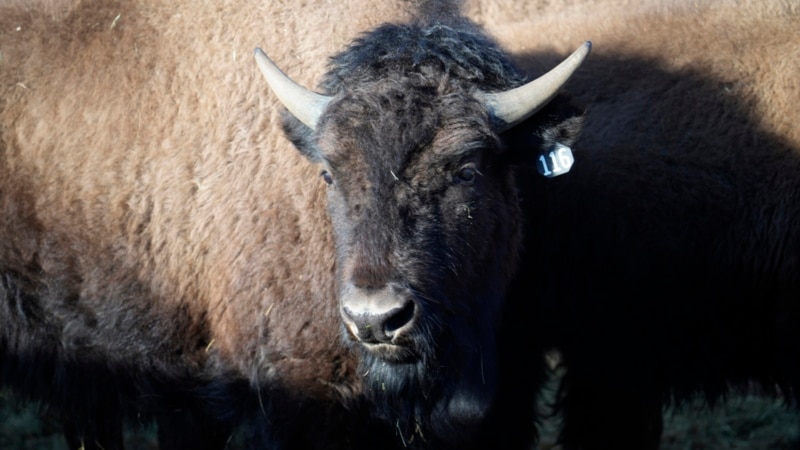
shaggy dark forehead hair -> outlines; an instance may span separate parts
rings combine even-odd
[[[322,92],[336,98],[329,110],[336,113],[323,115],[321,124],[354,131],[351,136],[375,141],[351,143],[362,149],[379,149],[383,153],[379,158],[394,168],[405,167],[418,150],[429,147],[439,131],[446,129],[450,137],[460,140],[463,148],[481,147],[492,148],[486,140],[493,137],[486,110],[471,96],[477,89],[487,92],[503,91],[524,83],[527,79],[507,58],[497,44],[481,33],[476,25],[463,18],[422,22],[410,24],[386,24],[358,38],[345,50],[331,59],[330,68],[319,87]],[[284,123],[287,134],[299,149],[314,160],[319,160],[315,141],[310,130],[286,113]],[[346,145],[338,148],[346,153]],[[453,123],[459,116],[461,123]],[[334,161],[337,155],[329,154]]]
[[[449,22],[420,23],[404,25],[386,24],[355,40],[347,50],[332,58],[330,69],[320,87],[330,95],[395,74],[410,76],[414,74],[427,78],[432,82],[446,79],[452,88],[470,91],[476,87],[485,91],[505,90],[523,83],[526,79],[517,68],[512,65],[497,44],[481,33],[478,26],[460,17]]]
[[[354,87],[347,95],[332,102],[320,125],[320,149],[333,169],[342,166],[354,169],[362,164],[361,158],[372,161],[370,179],[374,182],[387,181],[391,178],[403,177],[405,169],[455,164],[474,149],[489,152],[498,149],[487,112],[483,106],[471,96],[448,92],[452,89],[438,77],[391,74],[381,80]]]

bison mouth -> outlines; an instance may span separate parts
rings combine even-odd
[[[408,342],[400,344],[366,341],[358,337],[349,326],[345,326],[346,333],[349,341],[356,345],[370,356],[384,361],[390,363],[396,363],[400,364],[416,362],[419,358],[419,354]]]

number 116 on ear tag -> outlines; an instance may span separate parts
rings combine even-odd
[[[538,172],[542,175],[549,178],[567,173],[572,167],[574,160],[570,147],[556,142],[549,152],[543,153],[539,156],[537,163]]]

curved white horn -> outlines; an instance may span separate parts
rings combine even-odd
[[[315,129],[319,118],[329,102],[331,98],[314,92],[303,87],[296,83],[277,67],[260,48],[255,48],[255,59],[270,87],[283,105],[299,120],[311,129]]]
[[[507,91],[496,93],[484,93],[480,92],[475,96],[485,104],[494,117],[501,123],[501,131],[507,130],[528,118],[548,103],[578,68],[591,50],[591,42],[587,41],[557,66],[542,76],[519,87]]]

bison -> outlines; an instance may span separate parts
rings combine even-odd
[[[560,350],[565,371],[557,402],[562,417],[561,443],[565,449],[658,449],[663,409],[700,396],[713,406],[740,389],[780,395],[796,407],[800,389],[800,132],[800,83],[800,13],[795,2],[773,1],[753,3],[643,2],[634,6],[629,2],[602,1],[527,3],[531,11],[514,11],[515,17],[487,17],[483,21],[529,73],[539,73],[578,36],[590,36],[598,49],[565,88],[588,108],[582,132],[574,146],[576,162],[569,176],[552,179],[521,175],[526,220],[523,262],[509,295],[503,350],[536,358],[551,347]],[[509,383],[519,395],[534,395],[543,378],[520,367],[517,381]]]
[[[568,148],[578,136],[583,110],[556,93],[590,51],[587,43],[550,73],[531,81],[496,44],[450,2],[306,3],[297,6],[243,5],[236,2],[79,0],[72,2],[26,2],[0,5],[0,374],[1,383],[63,415],[71,446],[120,448],[123,417],[155,417],[162,448],[222,448],[236,425],[244,423],[252,445],[273,448],[338,448],[411,445],[435,448],[480,446],[502,434],[523,447],[528,431],[504,411],[516,398],[501,387],[513,365],[498,358],[498,340],[507,290],[519,263],[523,218],[517,172],[535,164],[539,155]],[[266,89],[249,55],[255,45],[262,45],[294,76],[321,72],[327,55],[335,53],[316,93],[287,77],[258,49],[257,63],[286,112]],[[351,35],[378,26],[342,48]]]

